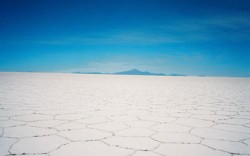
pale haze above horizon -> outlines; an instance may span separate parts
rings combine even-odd
[[[174,1],[166,0],[48,0],[0,0],[0,72],[24,72],[28,71],[41,72],[96,72],[111,73],[137,69],[150,72],[170,74],[175,73],[196,76],[200,75],[211,76],[250,77],[250,0],[178,0]]]

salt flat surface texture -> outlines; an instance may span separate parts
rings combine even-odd
[[[168,77],[142,76],[91,75],[30,73],[0,73],[0,156],[16,155],[55,156],[237,156],[250,155],[250,78],[245,78]]]

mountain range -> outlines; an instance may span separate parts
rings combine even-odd
[[[154,73],[146,71],[141,71],[137,69],[130,69],[132,70],[117,72],[113,73],[109,73],[95,72],[72,72],[75,74],[106,74],[121,75],[146,75],[161,76],[187,76],[183,74],[170,74],[158,73]]]
[[[146,71],[141,71],[137,69],[133,69],[131,70],[125,71],[113,73],[113,74],[120,75],[154,75],[161,76],[165,76],[165,74],[163,73],[153,73]]]

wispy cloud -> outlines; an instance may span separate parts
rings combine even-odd
[[[109,31],[100,33],[86,34],[82,36],[68,36],[56,37],[53,39],[43,40],[39,40],[31,41],[31,42],[39,44],[60,45],[101,45],[105,44],[112,45],[154,45],[161,44],[176,43],[181,42],[172,36],[168,36],[149,32],[145,32],[137,30],[111,30],[113,31]]]
[[[193,19],[186,19],[173,21],[167,24],[160,25],[155,27],[160,32],[162,32],[170,34],[176,39],[182,42],[199,41],[197,42],[208,41],[214,41],[218,40],[231,41],[243,41],[250,40],[250,17],[248,16],[227,15],[221,16],[223,15],[220,16],[203,18]]]
[[[191,42],[205,42],[209,41],[216,42],[220,40],[227,41],[250,41],[250,17],[246,16],[228,15],[213,17],[190,19],[174,20],[167,23],[155,24],[153,23],[140,29],[138,28],[111,29],[99,32],[91,33],[87,33],[76,35],[60,36],[56,36],[45,39],[37,39],[26,41],[27,43],[47,45],[53,45],[78,46],[93,45],[97,46],[101,45],[137,45],[141,46],[171,44],[181,44]]]
[[[243,41],[250,40],[250,17],[246,16],[227,15],[221,16],[203,18],[175,20],[171,21],[167,23],[155,24],[153,23],[140,29],[138,28],[129,29],[129,28],[112,29],[99,32],[91,33],[87,33],[80,35],[56,36],[52,37],[48,39],[43,39],[27,41],[35,44],[56,45],[154,45],[179,43],[190,42],[195,42],[214,41],[218,40],[233,41]]]

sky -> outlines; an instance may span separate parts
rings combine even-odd
[[[144,71],[169,74],[184,74],[194,76],[215,76],[250,77],[250,0],[244,0],[156,0],[0,0],[0,72],[25,72],[29,71],[38,72],[116,72],[128,70],[135,68]]]

